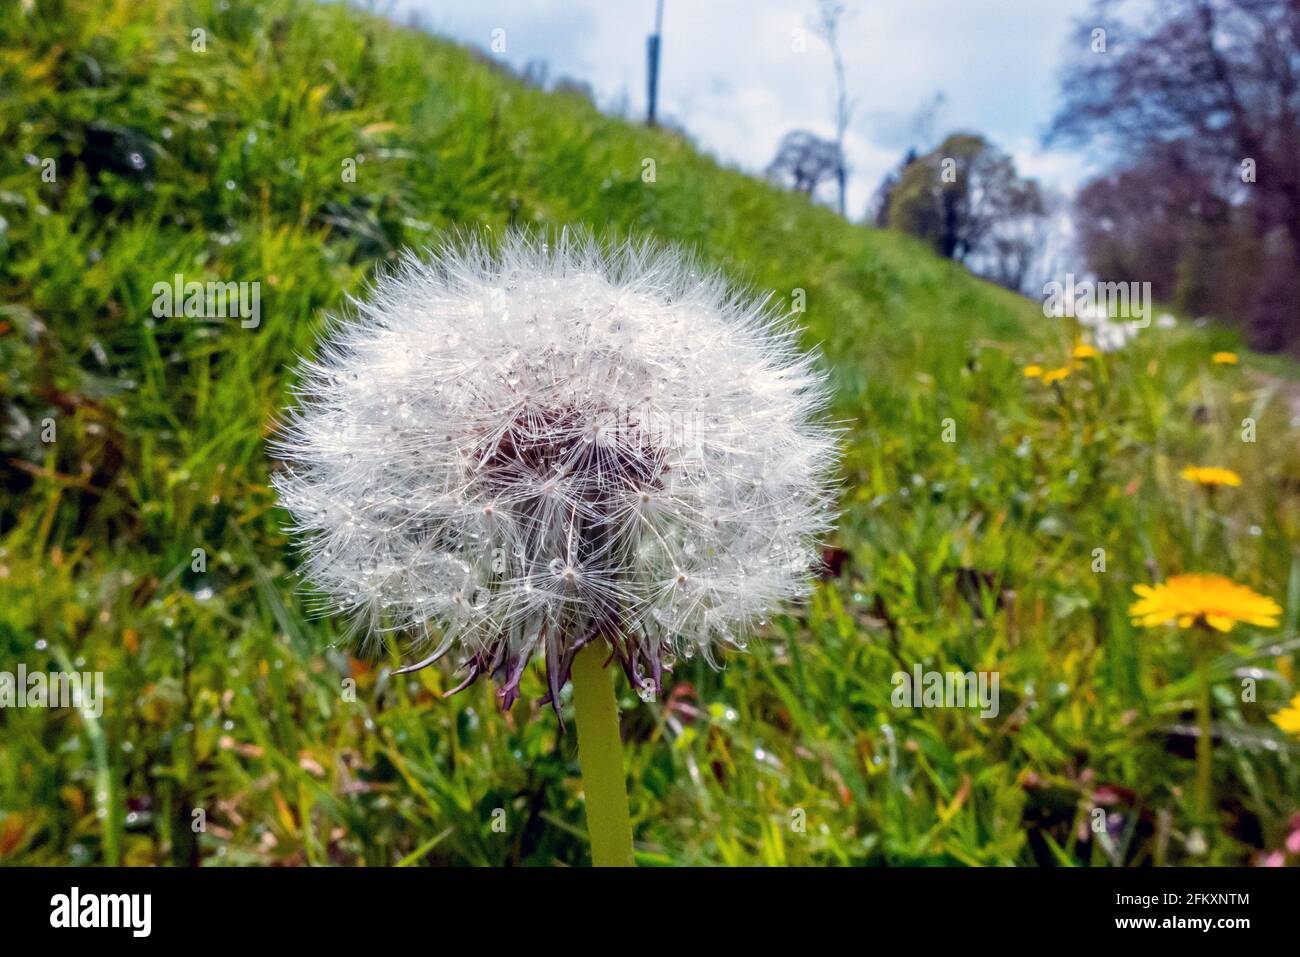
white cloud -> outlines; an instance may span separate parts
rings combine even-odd
[[[1021,170],[1062,191],[1073,192],[1087,171],[1086,158],[1075,152],[1042,149],[1040,137],[1058,104],[1058,64],[1075,19],[1089,7],[1089,0],[846,0],[851,12],[843,27],[842,46],[855,114],[845,147],[851,167],[849,216],[859,218],[881,178],[901,157],[914,138],[912,118],[941,91],[945,101],[932,128],[933,138],[957,129],[981,132],[1014,156]],[[794,50],[795,29],[808,29],[813,0],[665,0],[659,112],[684,126],[698,143],[724,161],[756,173],[768,164],[782,135],[793,128],[807,128],[826,136],[832,130],[830,57],[823,43],[809,31],[805,52]],[[396,0],[397,12],[419,11],[437,32],[486,48],[493,28],[506,29],[506,59],[520,67],[530,59],[546,59],[552,77],[565,74],[589,82],[605,104],[626,97],[635,116],[645,114],[645,41],[654,24],[654,0],[467,0],[451,3],[428,0]]]

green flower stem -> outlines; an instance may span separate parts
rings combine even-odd
[[[1203,648],[1198,665],[1198,701],[1197,705],[1198,733],[1195,752],[1196,766],[1196,809],[1200,819],[1206,822],[1210,820],[1212,772],[1211,691],[1209,668],[1209,652]],[[1201,636],[1204,643],[1205,636]]]
[[[633,865],[632,840],[623,756],[612,670],[604,667],[603,642],[593,642],[582,648],[575,657],[572,672],[580,764],[586,801],[586,811],[593,863],[597,867]]]

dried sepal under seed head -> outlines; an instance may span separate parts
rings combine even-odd
[[[798,349],[793,328],[766,301],[746,298],[679,251],[629,243],[609,246],[566,231],[553,241],[514,232],[496,244],[475,236],[449,243],[425,259],[410,254],[332,327],[316,358],[306,364],[297,404],[275,446],[287,464],[274,483],[305,547],[304,576],[327,599],[323,610],[349,614],[363,635],[413,634],[426,664],[457,647],[468,684],[486,673],[496,679],[503,708],[514,702],[524,667],[534,655],[544,659],[553,706],[579,647],[604,640],[642,696],[656,695],[672,655],[701,655],[716,664],[719,645],[743,645],[744,634],[780,603],[804,594],[818,539],[830,522],[836,438],[820,421],[828,393],[813,358]]]

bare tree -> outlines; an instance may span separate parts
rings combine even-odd
[[[1075,220],[1080,247],[1090,267],[1102,280],[1119,281],[1138,279],[1151,282],[1156,297],[1197,313],[1216,312],[1225,303],[1216,296],[1212,300],[1187,285],[1194,277],[1187,273],[1194,246],[1210,235],[1225,236],[1231,225],[1232,211],[1203,170],[1187,165],[1188,152],[1180,145],[1172,149],[1150,148],[1139,160],[1087,182],[1075,197]],[[1196,255],[1198,273],[1212,265],[1202,255]]]
[[[1280,335],[1300,336],[1300,305],[1273,291],[1291,285],[1283,276],[1285,256],[1292,255],[1291,270],[1300,275],[1300,124],[1300,3],[1295,0],[1167,0],[1160,4],[1127,1],[1099,2],[1090,17],[1080,23],[1076,58],[1064,75],[1065,102],[1048,138],[1070,141],[1093,140],[1117,145],[1116,162],[1122,169],[1177,168],[1198,186],[1198,194],[1183,203],[1180,218],[1187,219],[1193,204],[1226,203],[1233,211],[1219,229],[1247,229],[1259,254],[1254,257],[1258,274],[1248,287],[1259,301],[1241,302],[1232,311],[1257,317],[1258,345],[1277,348]],[[1203,236],[1179,236],[1178,265],[1185,277],[1197,267],[1192,261],[1207,247]],[[1196,231],[1211,230],[1210,246],[1226,244],[1231,237],[1193,215]],[[1264,315],[1283,307],[1286,315]]]
[[[805,130],[795,130],[787,133],[780,143],[776,155],[767,168],[767,174],[774,180],[789,186],[796,191],[812,196],[820,185],[835,178],[843,168],[841,153],[837,144]]]
[[[834,106],[835,144],[840,160],[835,173],[838,186],[838,208],[841,216],[846,215],[846,191],[847,169],[844,159],[844,139],[851,116],[852,106],[848,98],[845,71],[839,40],[839,30],[846,8],[842,0],[818,0],[813,29],[827,45],[831,53],[835,81]]]
[[[977,274],[1013,291],[1028,292],[1036,287],[1032,281],[1043,267],[1042,258],[1052,225],[1042,205],[1021,212],[995,224],[979,250],[966,261],[970,269]]]

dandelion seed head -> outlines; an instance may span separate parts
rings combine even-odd
[[[553,704],[577,650],[589,641],[606,640],[638,690],[659,691],[663,661],[679,654],[715,662],[720,646],[742,647],[747,633],[779,604],[804,595],[818,540],[831,523],[835,433],[820,422],[828,394],[814,357],[799,350],[793,329],[768,302],[742,294],[680,252],[631,242],[611,247],[565,231],[554,240],[513,233],[496,244],[470,236],[424,259],[411,254],[333,325],[314,360],[306,362],[297,400],[275,447],[287,464],[274,481],[304,550],[303,572],[327,612],[346,614],[364,637],[409,635],[438,655],[457,648],[469,683],[487,673],[497,681],[503,706],[513,703],[526,662],[535,656],[544,660]]]

